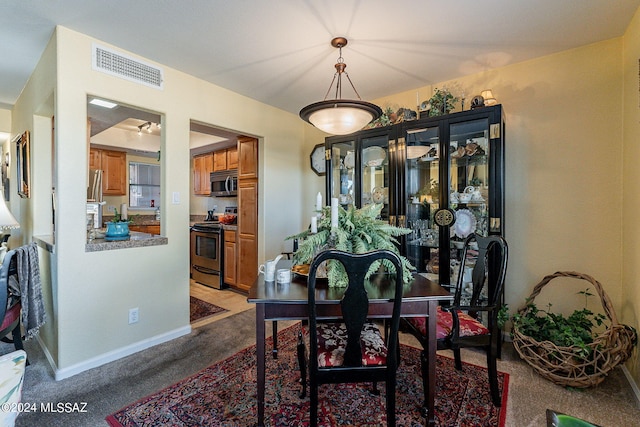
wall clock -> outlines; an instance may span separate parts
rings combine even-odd
[[[310,164],[312,169],[317,175],[322,176],[326,174],[325,148],[324,144],[319,144],[315,146],[310,155]]]

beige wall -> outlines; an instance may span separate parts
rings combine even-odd
[[[306,126],[297,116],[241,96],[161,65],[165,72],[164,90],[157,90],[94,71],[91,67],[91,45],[95,40],[59,26],[54,38],[13,111],[12,129],[34,129],[34,111],[46,117],[40,104],[55,103],[58,217],[54,256],[43,255],[46,268],[50,269],[51,277],[46,285],[51,294],[50,319],[42,339],[58,379],[115,359],[189,331],[188,285],[190,164],[189,145],[189,125],[191,120],[229,129],[259,138],[260,183],[259,214],[259,260],[275,256],[284,246],[283,237],[299,232],[313,207],[312,198],[306,196],[305,184],[318,185],[316,181],[308,182],[308,154],[318,139],[317,135],[305,140]],[[169,245],[90,253],[85,252],[85,208],[87,155],[86,130],[86,98],[88,93],[163,114],[162,181],[164,192],[162,207],[163,233],[169,240]],[[39,169],[33,171],[40,176],[34,198],[21,200],[20,222],[28,225],[22,229],[24,241],[29,241],[33,233],[34,209],[43,200],[49,200],[52,181],[50,168],[43,173]],[[44,135],[39,135],[37,145],[43,154],[34,155],[33,161],[41,165],[51,160],[51,150],[44,150]],[[132,326],[127,323],[128,309],[139,307],[140,321]],[[172,192],[180,192],[181,204],[171,204]],[[315,194],[319,188],[310,188],[309,194]]]
[[[637,225],[638,217],[640,210],[640,198],[636,189],[640,182],[640,169],[637,165],[637,160],[640,156],[640,87],[638,79],[640,72],[640,11],[637,11],[624,36],[624,89],[623,93],[624,119],[622,168],[624,177],[623,186],[622,248],[623,270],[622,290],[624,297],[619,316],[621,322],[631,325],[640,331],[640,270],[638,262],[640,258],[640,229]],[[626,364],[635,380],[636,384],[640,384],[640,363],[637,350],[633,358]]]
[[[574,270],[592,275],[602,282],[619,311],[622,301],[621,274],[621,231],[619,226],[621,218],[622,175],[620,167],[622,145],[621,72],[621,39],[615,39],[444,83],[468,94],[469,98],[490,87],[506,113],[506,193],[505,234],[510,247],[510,255],[505,298],[512,310],[522,304],[535,284],[544,276],[559,270]],[[416,90],[375,101],[380,105],[395,104],[402,106],[414,106],[416,98]],[[564,290],[554,288],[552,293],[557,308]],[[420,88],[421,100],[427,99],[432,87]]]

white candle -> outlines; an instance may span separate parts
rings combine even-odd
[[[316,202],[316,211],[321,211],[322,209],[322,196],[321,192],[319,192],[317,193]]]
[[[127,208],[127,204],[123,204],[125,203],[121,204],[120,215],[121,213],[121,219],[123,220],[127,220],[128,218]]]
[[[338,199],[336,198],[332,198],[331,201],[331,228],[337,228],[338,226]]]
[[[317,233],[317,218],[316,216],[312,216],[311,219],[311,233]]]

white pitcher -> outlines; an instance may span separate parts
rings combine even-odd
[[[264,274],[265,278],[265,281],[269,282],[273,282],[275,280],[275,276],[276,266],[278,262],[282,257],[282,254],[277,256],[274,260],[268,260],[263,264],[259,266],[258,272]]]

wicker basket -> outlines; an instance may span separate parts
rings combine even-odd
[[[595,337],[593,342],[589,345],[593,351],[592,358],[588,360],[575,356],[577,351],[577,347],[560,347],[549,341],[540,342],[528,336],[521,333],[515,324],[512,333],[514,347],[523,359],[527,362],[543,377],[559,385],[568,387],[583,388],[594,386],[602,382],[611,370],[628,359],[637,341],[637,335],[635,330],[628,326],[619,324],[610,300],[599,282],[590,276],[575,272],[557,272],[543,278],[541,282],[536,285],[527,301],[530,303],[552,279],[559,277],[567,277],[585,280],[591,283],[599,294],[606,316],[610,319],[610,324],[605,331]],[[524,315],[527,311],[527,303],[517,311]]]

